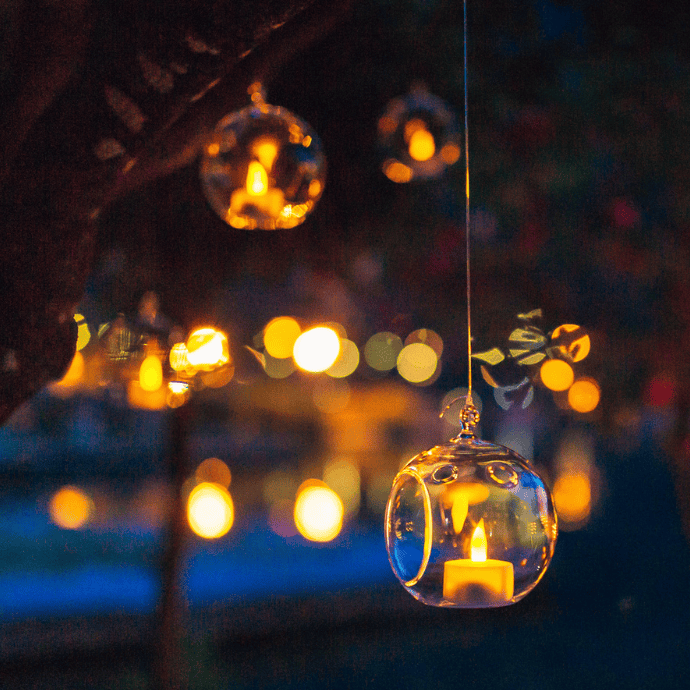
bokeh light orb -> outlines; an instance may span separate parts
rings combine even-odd
[[[221,219],[234,228],[252,230],[271,230],[294,227],[302,223],[313,210],[323,191],[325,180],[326,161],[318,137],[308,124],[284,108],[265,104],[256,91],[253,96],[253,105],[222,118],[204,149],[200,173],[203,190],[211,206]]]
[[[553,391],[564,391],[569,389],[574,380],[574,373],[572,367],[565,361],[558,359],[549,359],[542,364],[540,370],[540,377],[545,387]]]
[[[455,114],[443,100],[431,94],[421,85],[415,85],[408,95],[392,100],[378,122],[378,136],[383,155],[382,171],[392,181],[398,183],[437,178],[451,165],[460,158],[459,134]]]
[[[186,354],[188,362],[193,368],[203,371],[211,371],[230,362],[229,346],[226,335],[221,331],[211,327],[198,328],[190,334],[186,343]]]
[[[81,488],[74,486],[64,486],[51,496],[49,507],[50,516],[53,523],[64,529],[79,529],[85,526],[92,516],[94,507],[91,497]]]
[[[309,480],[300,487],[294,506],[294,516],[295,524],[300,534],[310,541],[325,542],[333,540],[341,532],[344,513],[344,504],[338,495],[324,483],[317,480]]]
[[[293,350],[294,361],[300,369],[309,372],[316,373],[325,371],[331,367],[338,357],[340,350],[340,338],[332,328],[324,326],[319,326],[305,331],[296,339]]]
[[[592,412],[599,405],[601,394],[598,383],[594,379],[588,378],[582,378],[574,382],[568,391],[568,403],[573,410],[577,412],[584,413]]]
[[[234,506],[231,496],[225,487],[211,482],[201,482],[191,490],[187,503],[187,516],[189,525],[193,532],[204,539],[214,539],[224,536],[231,528],[234,522]]]
[[[277,317],[269,322],[265,328],[263,334],[263,340],[266,351],[273,357],[278,359],[282,359],[291,357],[293,352],[294,344],[301,333],[301,328],[298,322],[294,319],[290,317]]]
[[[528,461],[508,448],[472,438],[459,437],[445,445],[437,446],[416,456],[405,465],[395,479],[386,509],[385,522],[386,544],[393,571],[408,592],[422,603],[441,607],[470,608],[498,607],[517,602],[529,593],[543,576],[552,557],[557,536],[557,520],[552,500],[544,482],[530,467]]]

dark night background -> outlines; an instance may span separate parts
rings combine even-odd
[[[120,314],[135,318],[142,295],[155,290],[165,318],[185,329],[209,320],[228,331],[237,367],[235,379],[223,389],[200,391],[190,413],[189,464],[214,454],[232,469],[237,522],[226,538],[206,544],[188,534],[182,564],[181,663],[190,689],[263,688],[627,688],[678,687],[690,671],[690,429],[690,373],[687,342],[690,332],[690,8],[683,2],[548,0],[470,2],[468,7],[473,329],[478,350],[504,345],[521,312],[542,308],[544,333],[563,323],[580,324],[591,336],[592,352],[577,371],[598,381],[603,395],[595,412],[578,415],[537,384],[533,404],[502,409],[476,367],[477,391],[484,402],[482,436],[521,447],[552,480],[563,440],[577,435],[591,443],[597,478],[591,516],[584,525],[561,532],[551,567],[535,592],[513,607],[483,611],[436,610],[420,605],[399,587],[387,562],[375,482],[409,456],[449,437],[453,430],[435,419],[443,395],[466,382],[463,159],[437,180],[396,185],[382,175],[376,123],[388,104],[419,79],[463,117],[463,3],[446,0],[358,0],[327,34],[277,58],[266,84],[268,100],[300,115],[319,132],[328,161],[327,189],[310,219],[293,230],[248,233],[223,226],[203,199],[195,161],[111,201],[99,219],[94,260],[78,310],[96,327]],[[148,688],[164,532],[157,509],[170,451],[171,413],[134,410],[124,402],[118,373],[106,386],[85,388],[67,397],[45,389],[19,408],[0,431],[0,686],[10,688]],[[362,474],[363,503],[336,540],[323,546],[269,532],[260,486],[278,468],[303,479],[333,451],[329,434],[342,432],[310,401],[315,379],[299,375],[271,382],[246,350],[269,319],[287,313],[309,322],[338,320],[361,348],[373,333],[434,329],[444,340],[441,375],[429,386],[419,388],[360,366],[349,384],[365,418],[399,395],[406,410],[356,450]],[[90,486],[103,517],[82,531],[61,530],[48,522],[47,499],[63,483]],[[6,53],[0,84],[10,94],[14,84]]]

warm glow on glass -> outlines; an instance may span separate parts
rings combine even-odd
[[[590,335],[584,334],[566,346],[561,346],[561,349],[571,358],[573,362],[577,362],[586,358],[590,351],[591,345]],[[556,341],[567,333],[571,333],[580,329],[580,326],[572,324],[563,324],[554,330],[552,334],[552,340]]]
[[[553,487],[553,499],[560,520],[566,523],[580,523],[586,520],[589,516],[591,509],[592,493],[590,479],[586,473],[571,473],[559,476]]]
[[[582,413],[587,413],[592,411],[598,406],[600,399],[600,390],[598,384],[592,379],[584,378],[573,383],[568,392],[568,402],[571,408],[576,411]]]
[[[153,392],[157,390],[162,386],[163,380],[163,373],[161,361],[156,355],[149,355],[141,362],[139,373],[139,382],[141,387],[144,391]]]
[[[265,167],[258,161],[250,161],[248,168],[246,187],[247,191],[250,196],[262,196],[266,194],[268,190],[268,178]]]
[[[483,518],[482,518],[475,529],[471,537],[470,556],[471,560],[475,562],[482,562],[487,560],[487,542]]]
[[[331,327],[316,327],[306,331],[299,336],[295,342],[293,350],[293,356],[297,366],[304,371],[313,372],[322,372],[331,367],[337,358],[340,351],[340,340],[337,334]]]
[[[254,143],[252,148],[255,155],[261,165],[264,169],[264,175],[266,170],[271,170],[278,152],[278,147],[276,141],[270,138],[259,138]]]
[[[541,367],[540,372],[541,379],[544,385],[549,389],[553,391],[565,391],[572,385],[574,378],[574,373],[572,368],[567,362],[557,359],[551,359],[544,362]]]
[[[197,481],[214,483],[226,488],[228,488],[231,482],[231,471],[225,462],[215,457],[211,457],[201,462],[195,472],[195,477]]]
[[[267,352],[273,357],[280,359],[288,358],[292,356],[295,342],[301,333],[301,329],[297,321],[290,317],[277,317],[269,322],[265,328],[263,336],[264,346]]]
[[[419,128],[411,135],[408,146],[409,156],[416,161],[426,161],[433,157],[436,151],[434,137],[428,130]]]
[[[74,486],[65,486],[55,493],[51,498],[49,508],[51,519],[57,525],[65,529],[78,529],[82,527],[87,523],[93,512],[93,503],[90,497],[82,490]]]
[[[204,370],[210,370],[228,363],[230,359],[227,338],[222,332],[212,328],[202,328],[193,332],[189,337],[186,344],[187,350],[187,358],[189,362],[193,367]]]
[[[400,352],[397,359],[397,366],[399,374],[406,380],[412,383],[420,383],[427,380],[432,377],[436,370],[438,363],[438,358],[435,351],[428,345],[418,342],[405,346]]]
[[[327,369],[326,373],[333,378],[344,378],[352,374],[358,367],[360,360],[360,356],[359,351],[355,343],[349,339],[341,338],[340,343],[340,352],[336,360],[331,367]]]
[[[187,516],[189,525],[196,535],[209,539],[219,538],[227,533],[232,527],[234,520],[234,508],[232,498],[225,488],[214,483],[202,482],[192,489],[187,502]]]
[[[300,489],[295,503],[294,512],[295,525],[302,536],[311,541],[324,542],[333,540],[341,531],[344,512],[344,506],[339,496],[324,484],[312,482],[308,482]]]
[[[171,368],[175,371],[182,371],[190,366],[187,356],[187,348],[185,343],[180,342],[173,345],[170,351],[169,358]]]
[[[83,378],[85,366],[84,358],[81,352],[76,352],[68,369],[62,379],[55,384],[60,387],[70,387],[76,385]]]

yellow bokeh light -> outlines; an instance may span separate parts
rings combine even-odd
[[[436,370],[438,363],[438,358],[435,351],[428,345],[418,342],[405,346],[400,352],[397,359],[397,366],[399,374],[405,379],[412,383],[420,383],[427,380],[432,377]]]
[[[352,374],[358,367],[360,360],[359,350],[354,342],[345,338],[341,338],[340,343],[341,349],[336,361],[325,371],[328,375],[334,378],[344,378]]]
[[[156,355],[149,355],[141,363],[139,371],[139,382],[141,387],[144,391],[153,392],[159,389],[163,383],[163,373],[161,361]]]
[[[191,334],[186,342],[187,358],[191,366],[198,369],[209,371],[217,367],[227,364],[230,360],[227,338],[221,331],[209,327],[198,329]]]
[[[371,337],[364,346],[364,356],[367,363],[370,367],[379,371],[388,371],[392,369],[396,366],[398,356],[403,348],[403,344],[400,338],[395,334],[388,332],[379,332]]]
[[[413,175],[412,169],[406,165],[396,160],[391,159],[384,162],[382,169],[384,173],[392,182],[399,183],[407,183],[412,179]]]
[[[264,346],[267,352],[273,357],[279,359],[291,358],[295,342],[301,333],[301,329],[297,321],[290,317],[278,317],[271,320],[264,329],[263,338]]]
[[[584,334],[567,345],[561,345],[560,348],[573,362],[579,362],[586,358],[590,351],[591,347],[591,341],[589,335]],[[563,324],[554,330],[552,334],[552,341],[557,341],[562,338],[568,333],[572,333],[576,331],[581,330],[580,326],[572,324]]]
[[[573,383],[568,392],[568,402],[571,408],[576,411],[582,413],[587,413],[592,411],[598,406],[600,399],[600,388],[595,380],[587,378],[583,378]]]
[[[293,356],[296,364],[302,370],[315,373],[324,371],[333,365],[340,351],[340,340],[337,334],[332,328],[323,326],[310,329],[301,334],[294,343]]]
[[[69,367],[62,379],[55,384],[55,386],[68,388],[74,386],[80,382],[84,374],[85,366],[84,358],[81,352],[77,351],[75,354]]]
[[[557,359],[551,359],[544,362],[540,369],[540,374],[543,384],[549,389],[553,391],[564,391],[570,388],[574,380],[574,373],[572,368],[567,362]]]
[[[268,190],[268,178],[266,170],[262,164],[258,161],[253,161],[249,162],[246,184],[247,193],[251,196],[265,196]]]
[[[345,509],[347,513],[353,513],[359,508],[361,497],[361,486],[360,473],[358,467],[352,462],[343,458],[339,458],[330,462],[324,467],[323,474],[323,478],[325,483],[338,494],[342,501]]]
[[[423,329],[418,329],[410,333],[405,340],[403,344],[408,345],[414,343],[424,343],[433,349],[439,359],[442,355],[444,346],[442,338],[434,331],[430,329],[422,328]]]
[[[454,143],[450,143],[444,145],[441,149],[440,154],[442,159],[446,164],[451,165],[455,163],[460,158],[461,152],[460,148]]]
[[[436,149],[433,135],[427,129],[418,129],[411,135],[408,146],[409,155],[413,159],[421,162],[429,160],[434,156]]]
[[[322,188],[322,183],[318,180],[315,179],[310,182],[308,189],[309,196],[313,198],[317,197],[321,194]]]
[[[89,328],[82,314],[75,314],[74,319],[77,324],[78,329],[77,334],[76,350],[79,351],[83,349],[90,341],[91,336]]]
[[[187,503],[187,516],[190,527],[195,534],[206,539],[214,539],[224,536],[231,528],[234,521],[234,507],[232,499],[229,493],[224,487],[214,483],[202,482],[191,490]]]
[[[200,463],[195,472],[195,477],[198,482],[206,482],[213,483],[228,489],[231,482],[231,472],[227,464],[218,458],[212,457],[206,459]]]
[[[298,493],[294,509],[294,518],[297,529],[308,540],[320,542],[327,542],[333,540],[341,532],[344,512],[344,506],[339,496],[323,483],[306,482]]]
[[[589,517],[591,509],[592,490],[589,477],[583,473],[567,473],[558,477],[553,487],[553,498],[559,519],[566,523],[581,523]]]
[[[210,143],[207,148],[207,152],[209,156],[214,157],[218,155],[220,151],[220,147],[218,143]]]
[[[65,529],[79,529],[87,523],[92,515],[94,506],[92,501],[86,492],[76,486],[65,486],[59,490],[51,497],[49,508],[51,519],[56,525]]]

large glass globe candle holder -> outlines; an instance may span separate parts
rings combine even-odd
[[[459,436],[445,445],[439,445],[412,458],[397,475],[387,504],[385,520],[386,543],[390,562],[395,574],[410,594],[423,603],[443,607],[468,608],[499,607],[517,602],[528,594],[543,576],[552,557],[557,536],[557,519],[549,492],[542,479],[531,469],[527,460],[508,448],[479,440],[465,427]]]
[[[291,228],[301,224],[313,210],[323,191],[325,179],[325,159],[318,137],[308,124],[284,108],[266,104],[259,86],[252,91],[252,105],[223,118],[204,147],[200,170],[203,190],[211,206],[221,219],[234,228],[268,230]]]

